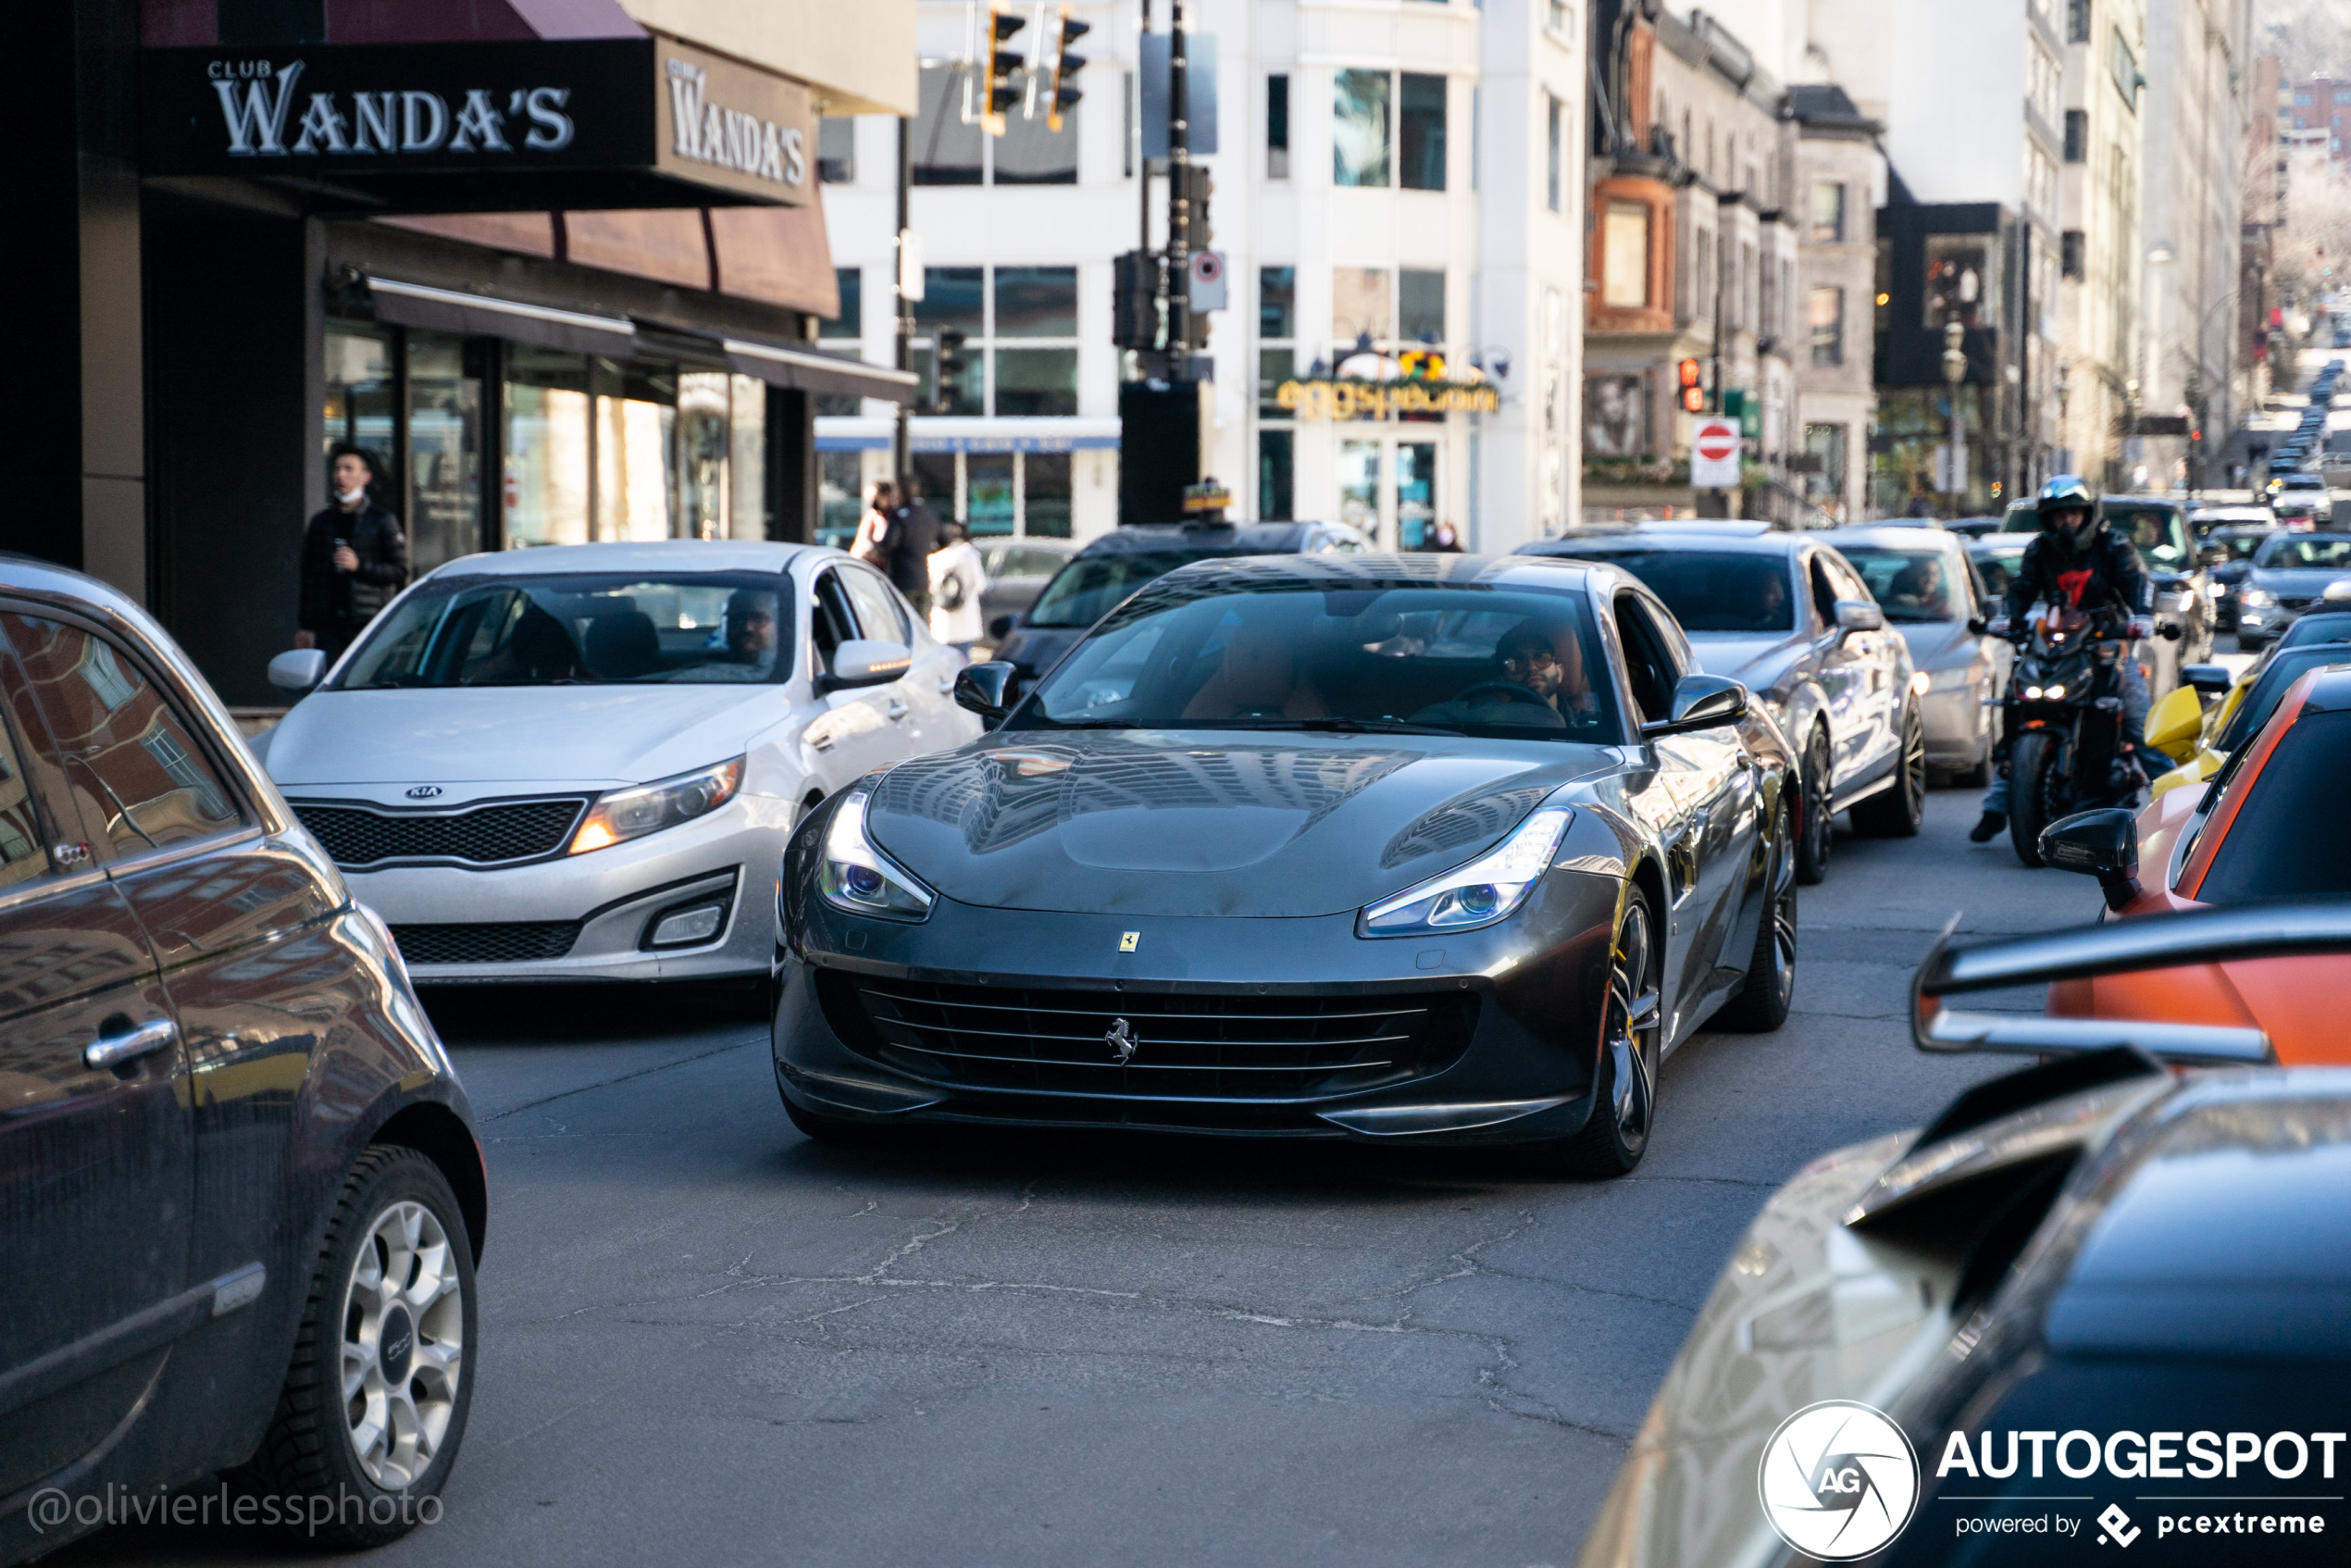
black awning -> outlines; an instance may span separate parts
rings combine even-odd
[[[812,392],[845,393],[911,404],[916,401],[918,379],[914,374],[848,359],[731,338],[722,341],[728,360],[735,369],[777,386]]]
[[[370,276],[367,280],[377,317],[383,322],[462,335],[496,337],[569,352],[623,358],[635,353],[637,332],[628,318],[604,317]]]

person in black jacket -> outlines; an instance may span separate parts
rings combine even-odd
[[[380,477],[373,457],[359,446],[339,445],[333,451],[330,469],[335,502],[309,518],[301,552],[297,647],[322,649],[331,665],[369,622],[409,581],[408,548],[399,521],[372,493]]]
[[[918,623],[927,625],[930,604],[929,557],[942,545],[941,521],[924,501],[912,476],[906,477],[900,483],[901,504],[889,512],[887,536],[881,541],[889,579],[913,606]]]
[[[2153,635],[2154,586],[2131,541],[2107,525],[2085,484],[2077,476],[2059,475],[2046,482],[2038,500],[2039,533],[2029,542],[2008,586],[2002,613],[1990,623],[1991,633],[2006,637],[2036,602],[2052,608],[2067,606],[2094,615],[2103,612],[2120,621],[2124,634],[2134,642]],[[2124,657],[2117,666],[2123,688],[2122,747],[2133,755],[2143,742],[2149,696],[2135,657]],[[1972,842],[1987,842],[2006,826],[2010,783],[2003,758],[2000,774],[1986,795],[1981,817],[1969,835]]]

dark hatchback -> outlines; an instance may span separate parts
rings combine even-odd
[[[200,676],[137,605],[93,579],[15,557],[0,557],[0,1562],[44,1553],[107,1519],[103,1501],[222,1474],[259,1524],[303,1519],[321,1544],[381,1545],[435,1508],[466,1423],[487,1184],[468,1105],[381,921],[359,904],[253,759]]]
[[[1362,554],[1367,547],[1360,531],[1341,523],[1275,522],[1213,525],[1140,525],[1122,527],[1088,543],[1051,580],[999,641],[991,657],[1014,665],[1023,690],[1060,660],[1101,617],[1139,588],[1191,561],[1249,555]]]

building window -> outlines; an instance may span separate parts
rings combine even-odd
[[[1077,412],[1076,268],[936,268],[926,269],[925,299],[914,305],[917,336],[910,344],[910,365],[928,384],[938,334],[950,330],[962,334],[962,370],[939,385],[939,413],[959,416],[1074,416]]]
[[[1547,0],[1546,12],[1546,26],[1548,31],[1562,36],[1572,35],[1573,21],[1571,9],[1564,0]]]
[[[2138,102],[2138,93],[2143,81],[2134,55],[2120,29],[2116,28],[2111,31],[2109,57],[2110,73],[2117,88],[2129,106],[2135,111]]]
[[[1547,144],[1546,184],[1547,206],[1553,212],[1561,212],[1562,105],[1559,99],[1547,93]]]
[[[1713,237],[1710,230],[1698,230],[1695,241],[1697,265],[1691,272],[1691,297],[1686,313],[1693,317],[1712,319],[1714,299],[1704,292],[1714,285]]]
[[[1335,81],[1334,183],[1340,186],[1386,187],[1390,183],[1388,134],[1390,78],[1387,72],[1347,70],[1337,73]]]
[[[1023,515],[1020,530],[1024,536],[1067,539],[1072,536],[1073,469],[1071,454],[1032,452],[1019,454]]]
[[[1296,378],[1297,370],[1294,347],[1282,346],[1261,346],[1258,355],[1258,411],[1261,418],[1286,419],[1290,412],[1282,408],[1275,400],[1278,389],[1284,383]]]
[[[1293,518],[1293,468],[1294,431],[1287,429],[1260,430],[1258,438],[1258,478],[1257,516],[1263,521],[1287,521]]]
[[[1810,291],[1810,325],[1811,363],[1817,367],[1841,367],[1844,363],[1844,325],[1845,290],[1835,286],[1817,286]]]
[[[1285,73],[1268,77],[1267,117],[1267,178],[1273,180],[1287,180],[1289,176],[1289,79]]]
[[[1734,300],[1733,322],[1735,327],[1757,330],[1760,318],[1749,313],[1755,295],[1754,282],[1757,277],[1755,245],[1742,242],[1738,255],[1739,269],[1733,281]]]
[[[2071,44],[2086,44],[2090,38],[2092,0],[2068,0],[2066,41]]]
[[[1844,499],[1847,475],[1847,428],[1841,424],[1807,424],[1804,432],[1804,491],[1836,521],[1846,521]]]
[[[1399,100],[1399,170],[1400,185],[1406,189],[1435,191],[1446,190],[1447,129],[1447,78],[1441,75],[1405,72],[1400,75]]]
[[[1997,237],[1990,234],[1934,234],[1926,237],[1923,301],[1923,326],[1937,332],[1952,320],[1973,326],[1996,326],[1996,298],[1990,261]]]
[[[1005,185],[1075,184],[1077,179],[1077,116],[1082,105],[1063,111],[1063,130],[1054,132],[1042,113],[1032,120],[1016,112],[1007,115],[1005,135],[990,139],[991,184]]]
[[[1399,271],[1398,342],[1441,345],[1447,339],[1445,300],[1446,275],[1444,269],[1406,268]]]
[[[1365,340],[1375,343],[1390,338],[1393,316],[1391,275],[1386,268],[1348,267],[1334,268],[1332,340],[1335,358],[1342,358]]]
[[[1611,200],[1607,205],[1602,236],[1602,303],[1607,306],[1639,307],[1648,305],[1649,208],[1644,204]]]
[[[855,120],[846,117],[827,117],[821,120],[819,129],[818,176],[821,182],[832,184],[852,183],[855,179],[854,137]]]
[[[1839,181],[1819,180],[1812,184],[1810,202],[1810,240],[1816,243],[1840,243],[1846,241],[1846,186]]]
[[[2082,280],[2086,278],[2086,246],[2084,230],[2070,230],[2062,231],[2060,238],[2060,273],[2065,279]]]
[[[2065,162],[2071,164],[2080,164],[2087,161],[2088,118],[2086,111],[2077,109],[2065,111],[2062,156]]]
[[[837,286],[840,302],[840,313],[837,317],[819,320],[819,337],[825,339],[861,339],[863,334],[862,318],[862,269],[855,268],[836,268]]]
[[[1006,131],[1001,138],[988,136],[979,125],[963,120],[964,75],[957,63],[941,63],[921,67],[917,114],[914,127],[911,180],[916,185],[980,185],[1076,184],[1078,139],[1076,112],[1064,112],[1063,130],[1053,132],[1043,117],[1029,120],[1017,112],[1008,115]]]
[[[1259,277],[1260,335],[1262,339],[1287,340],[1295,337],[1295,268],[1288,266],[1261,268]]]

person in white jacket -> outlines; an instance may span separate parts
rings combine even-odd
[[[931,554],[928,561],[931,605],[928,621],[933,637],[965,653],[985,635],[981,600],[988,582],[981,555],[970,540],[967,528],[958,522],[946,525],[948,541]]]

